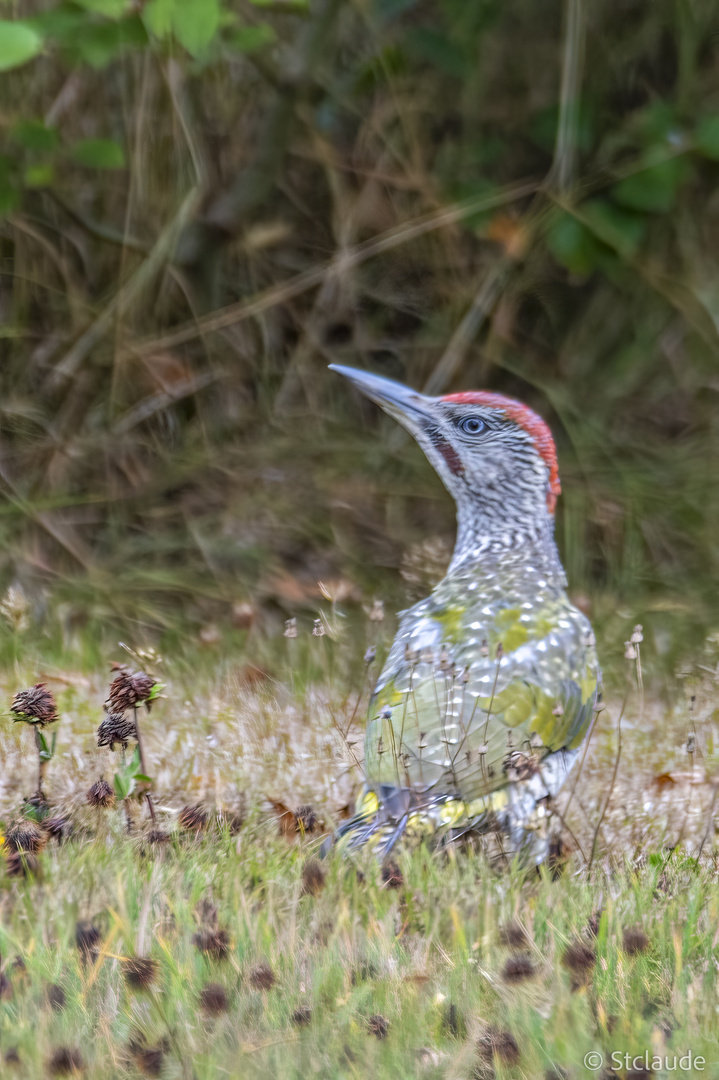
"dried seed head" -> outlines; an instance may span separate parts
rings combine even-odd
[[[635,956],[647,951],[650,945],[650,940],[644,931],[639,927],[629,927],[624,930],[623,935],[623,948],[626,953],[631,956]]]
[[[0,602],[0,613],[14,633],[22,633],[30,627],[30,603],[22,586],[18,584],[12,584],[8,588]]]
[[[199,931],[193,936],[193,943],[200,952],[218,961],[225,959],[228,954],[230,946],[230,938],[228,932],[223,929],[211,929],[207,928]]]
[[[248,978],[251,986],[257,990],[268,991],[276,984],[276,977],[270,965],[266,963],[260,963],[251,968]]]
[[[171,834],[161,829],[151,829],[147,835],[147,842],[153,845],[163,845],[171,840]]]
[[[61,1011],[65,1008],[66,1002],[66,995],[64,989],[60,984],[52,983],[46,987],[46,998],[48,1006],[55,1011]]]
[[[9,1066],[15,1067],[20,1065],[21,1061],[19,1051],[17,1047],[11,1047],[4,1053],[4,1063]]]
[[[581,940],[576,940],[567,949],[562,958],[562,965],[569,970],[572,989],[576,990],[585,985],[589,980],[596,963],[596,954],[594,948]]]
[[[315,619],[313,627],[313,636],[321,637],[325,635],[325,627],[320,619]]]
[[[401,889],[404,885],[404,880],[402,872],[397,862],[391,859],[384,862],[381,869],[381,876],[384,887],[388,889]]]
[[[102,778],[91,786],[86,795],[86,800],[89,805],[102,808],[110,808],[114,806],[115,802],[115,794],[113,789],[105,779]]]
[[[55,838],[61,840],[72,831],[68,819],[61,815],[58,815],[51,818],[44,819],[42,823],[42,827],[46,834]]]
[[[628,660],[632,661],[637,659],[637,651],[635,645],[630,641],[625,642],[625,647],[624,658]]]
[[[483,639],[480,646],[480,655],[484,657],[489,656],[489,649],[487,640]]]
[[[601,919],[603,913],[602,909],[597,909],[588,917],[586,929],[590,936],[595,938],[598,936]]]
[[[82,1072],[85,1067],[83,1059],[79,1050],[75,1048],[65,1047],[59,1047],[53,1053],[48,1063],[48,1072],[53,1076],[67,1076],[76,1075]]]
[[[296,1026],[300,1027],[310,1025],[312,1018],[312,1012],[310,1006],[300,1006],[291,1014],[291,1023]]]
[[[132,1042],[128,1048],[138,1070],[145,1076],[156,1078],[161,1076],[164,1062],[164,1050],[162,1046],[154,1047],[149,1047],[143,1044]]]
[[[494,1057],[498,1058],[502,1063],[509,1065],[517,1065],[520,1059],[520,1051],[516,1040],[511,1032],[491,1027],[479,1038],[477,1046],[480,1057],[486,1062],[491,1063]]]
[[[98,747],[108,746],[113,751],[116,745],[121,746],[123,750],[127,748],[129,740],[137,738],[136,724],[134,718],[126,716],[124,712],[113,712],[108,713],[97,729],[97,741]]]
[[[102,934],[100,930],[89,922],[81,921],[76,924],[75,937],[76,946],[80,954],[81,960],[85,963],[94,961],[97,957],[99,953],[99,946],[102,940]]]
[[[6,870],[9,877],[20,878],[24,878],[37,873],[39,866],[39,861],[36,855],[30,852],[24,851],[13,851],[7,856],[6,865]]]
[[[640,643],[644,640],[643,637],[643,628],[641,624],[637,624],[634,628],[632,633],[630,637],[630,642],[635,645]]]
[[[202,989],[200,993],[200,1005],[203,1011],[209,1015],[219,1015],[228,1010],[229,1004],[227,992],[221,984],[215,983],[208,983]]]
[[[313,833],[319,826],[319,821],[316,812],[310,804],[305,804],[298,807],[294,812],[297,831],[301,833]]]
[[[498,662],[503,658],[504,654],[504,648],[501,642],[497,646],[495,655]]]
[[[0,1001],[11,999],[13,995],[13,990],[11,981],[4,973],[0,972]]]
[[[47,842],[47,835],[43,829],[32,820],[20,819],[9,827],[5,836],[5,845],[10,851],[36,853],[42,849]]]
[[[326,879],[326,873],[319,860],[312,858],[305,862],[302,872],[302,880],[301,895],[307,895],[316,896],[320,894],[324,887]]]
[[[389,1030],[389,1022],[385,1017],[380,1014],[374,1014],[368,1018],[367,1025],[368,1033],[380,1040],[384,1039],[388,1036]]]
[[[376,646],[371,646],[367,648],[364,657],[364,664],[369,665],[375,661],[376,657]]]
[[[500,943],[505,946],[512,948],[520,948],[524,947],[529,943],[527,935],[523,927],[517,921],[512,921],[500,927],[498,933]]]
[[[149,700],[156,685],[156,680],[144,672],[132,672],[122,668],[117,673],[111,684],[106,706],[109,712],[122,713],[144,702],[150,704]]]
[[[516,984],[532,978],[536,975],[536,968],[531,958],[528,954],[516,954],[509,957],[505,963],[502,973],[503,980],[508,984]]]
[[[293,639],[297,638],[298,631],[297,630],[297,622],[295,617],[285,621],[284,636],[289,639]]]
[[[156,980],[159,973],[159,963],[155,959],[143,957],[133,957],[122,960],[121,964],[123,975],[128,986],[135,990],[141,990],[148,989]]]
[[[46,687],[45,683],[38,683],[34,687],[16,693],[11,704],[11,711],[17,715],[17,719],[33,724],[44,725],[58,720],[57,706],[53,695]]]
[[[199,832],[207,826],[209,819],[209,815],[200,804],[184,806],[178,815],[178,823],[181,828],[186,830]]]

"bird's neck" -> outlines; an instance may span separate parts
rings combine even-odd
[[[514,513],[505,506],[500,513],[496,505],[483,505],[482,501],[474,499],[457,503],[457,536],[449,573],[467,568],[473,564],[491,563],[511,555],[512,561],[521,561],[524,557],[529,563],[542,565],[547,573],[563,579],[564,575],[554,538],[554,519],[552,514],[541,505],[535,508],[534,512]]]

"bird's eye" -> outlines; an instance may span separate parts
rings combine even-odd
[[[483,432],[486,428],[485,422],[476,416],[469,416],[459,420],[459,428],[465,433],[471,435],[477,435]]]

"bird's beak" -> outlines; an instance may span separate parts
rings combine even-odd
[[[346,377],[363,393],[414,435],[425,429],[432,418],[430,406],[432,399],[398,382],[354,368],[341,365],[331,364],[330,369]]]

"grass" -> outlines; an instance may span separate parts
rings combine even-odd
[[[584,1055],[599,1052],[621,1077],[646,1075],[621,1056],[704,1057],[708,1076],[719,1062],[715,1014],[719,901],[713,821],[713,676],[706,673],[712,642],[672,699],[643,656],[643,696],[636,689],[636,661],[610,665],[608,707],[600,713],[577,791],[562,795],[562,848],[552,865],[531,873],[493,863],[481,849],[400,850],[392,867],[381,867],[369,853],[317,859],[322,834],[338,822],[361,781],[339,728],[361,740],[364,672],[354,671],[359,635],[375,635],[380,655],[392,631],[389,619],[345,631],[336,608],[323,617],[329,633],[317,638],[301,622],[297,639],[247,642],[243,659],[226,643],[168,655],[161,666],[166,695],[142,721],[162,840],[153,839],[145,803],[132,802],[130,834],[122,807],[88,806],[85,792],[103,775],[110,780],[118,758],[93,742],[108,679],[96,663],[97,640],[76,653],[34,653],[28,642],[16,642],[14,670],[4,684],[7,695],[43,676],[58,694],[58,752],[48,767],[46,785],[54,816],[65,818],[65,836],[50,838],[24,872],[23,859],[6,858],[0,878],[0,1048],[8,1068],[27,1078],[79,1074],[100,1078],[146,1075],[202,1080],[227,1076],[548,1077],[588,1075]],[[7,720],[0,731],[0,811],[7,832],[37,777],[32,732]],[[276,673],[247,682],[247,657],[261,649]],[[305,832],[283,810],[310,803],[318,821]],[[631,687],[622,719],[622,756],[617,760],[616,728],[626,676]],[[204,808],[202,828],[183,806]]]

